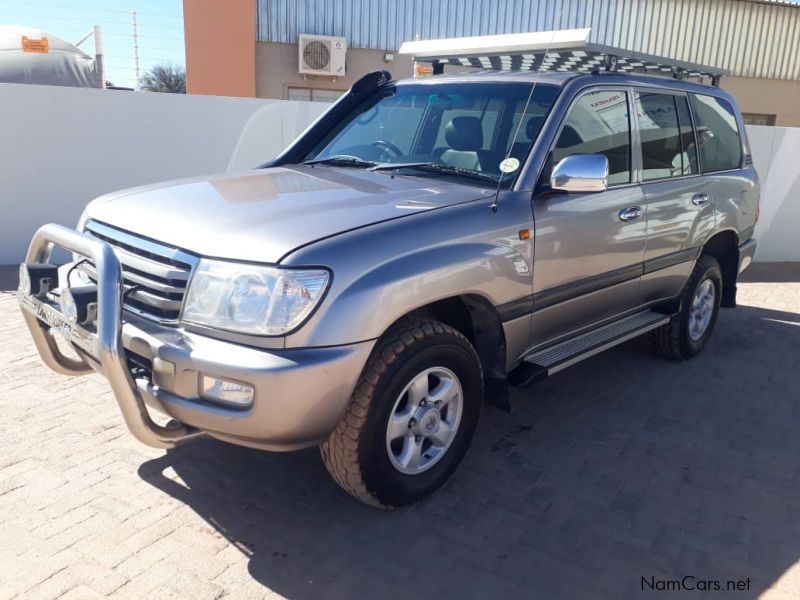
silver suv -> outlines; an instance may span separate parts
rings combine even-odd
[[[327,471],[349,493],[374,507],[412,503],[439,488],[460,464],[474,434],[483,401],[508,409],[508,385],[525,385],[647,331],[666,356],[687,360],[703,350],[715,326],[719,307],[735,307],[738,275],[753,259],[759,192],[742,120],[733,98],[718,88],[658,77],[617,74],[493,72],[439,76],[397,82],[379,71],[365,77],[274,161],[252,172],[157,185],[104,196],[89,204],[76,230],[48,224],[37,232],[20,272],[20,304],[40,354],[50,367],[69,376],[96,371],[107,377],[128,427],[141,442],[164,449],[201,435],[265,450],[284,451],[319,445]],[[50,264],[53,245],[68,249],[75,259],[67,267]],[[173,418],[165,425],[151,419],[150,408]]]

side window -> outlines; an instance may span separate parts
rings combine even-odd
[[[710,96],[699,94],[692,94],[692,100],[696,124],[700,158],[700,162],[703,172],[712,172],[739,168],[741,160],[741,142],[734,111],[730,104],[725,100]]]
[[[683,175],[699,174],[699,170],[696,144],[688,102],[688,98],[684,96],[678,96],[675,98],[677,106],[678,118],[681,135],[681,141],[683,152]]]
[[[588,93],[580,97],[572,106],[556,143],[552,156],[554,165],[567,156],[582,153],[604,154],[609,160],[609,185],[617,185],[631,182],[631,154],[630,125],[626,92],[620,91],[599,91]]]
[[[686,97],[668,94],[636,92],[636,104],[637,120],[640,132],[642,155],[642,180],[647,181],[697,173],[697,160],[693,134]]]

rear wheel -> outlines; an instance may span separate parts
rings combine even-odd
[[[722,276],[719,264],[714,257],[703,255],[697,262],[682,293],[681,300],[681,310],[665,325],[654,332],[656,346],[665,356],[684,359],[692,358],[701,352],[710,338],[717,318],[721,300],[722,284]]]
[[[463,335],[449,326],[434,320],[404,321],[390,329],[379,341],[363,371],[347,410],[333,434],[321,447],[322,458],[329,473],[343,489],[360,500],[373,506],[388,507],[412,503],[434,492],[451,476],[467,451],[478,421],[482,396],[481,366],[473,347]]]

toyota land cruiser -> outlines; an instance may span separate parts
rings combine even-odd
[[[127,424],[139,441],[166,448],[202,435],[266,450],[284,451],[319,445],[328,473],[351,495],[374,506],[396,506],[414,502],[439,488],[459,465],[475,432],[483,400],[507,409],[508,385],[525,385],[648,331],[659,349],[670,358],[688,359],[703,351],[717,322],[719,307],[735,307],[737,278],[754,256],[759,189],[741,116],[732,97],[721,89],[682,80],[620,73],[534,73],[497,71],[394,81],[384,71],[367,75],[273,162],[251,172],[156,185],[103,196],[90,203],[75,230],[50,224],[37,231],[20,272],[20,303],[37,348],[47,365],[68,376],[97,371],[107,378]],[[50,263],[53,245],[72,251],[75,260],[64,268]],[[174,419],[164,426],[150,418],[151,408]],[[65,335],[69,345],[55,342],[54,331]]]

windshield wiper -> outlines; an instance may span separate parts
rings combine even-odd
[[[327,158],[304,161],[303,164],[308,165],[315,165],[320,164],[336,166],[341,166],[361,168],[368,168],[375,167],[378,163],[361,159],[353,156],[339,155],[335,155]]]
[[[414,162],[410,163],[382,163],[374,166],[369,170],[378,171],[404,169],[412,169],[445,174],[461,176],[494,184],[497,184],[498,179],[490,175],[451,165],[445,163],[431,162]]]

